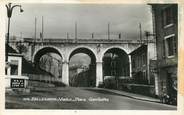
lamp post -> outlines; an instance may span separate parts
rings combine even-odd
[[[21,5],[13,5],[12,7],[12,3],[7,3],[9,4],[6,4],[7,11],[8,23],[8,30],[7,37],[6,50],[6,62],[8,62],[8,50],[9,38],[10,24],[10,19],[12,15],[12,12],[15,7],[20,7],[20,12],[23,12],[23,8],[22,10]]]

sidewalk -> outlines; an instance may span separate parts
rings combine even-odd
[[[107,91],[118,94],[119,95],[120,95],[131,98],[145,101],[154,102],[160,103],[160,100],[157,98],[155,98],[147,96],[142,95],[129,92],[124,91],[120,90],[122,91],[118,90],[109,89],[101,88],[97,88],[105,91]]]

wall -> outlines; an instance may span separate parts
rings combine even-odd
[[[169,73],[171,73],[177,80],[177,55],[178,55],[176,50],[176,54],[172,56],[168,56],[168,49],[167,45],[166,38],[167,37],[173,34],[176,40],[176,46],[178,46],[177,42],[178,40],[178,27],[177,14],[178,14],[177,10],[177,6],[175,3],[174,5],[170,4],[163,4],[161,5],[152,5],[152,9],[154,18],[153,17],[154,21],[156,36],[156,43],[157,53],[157,57],[158,63],[157,61],[158,66],[157,70],[158,74],[158,95],[162,95],[164,92],[166,93],[168,89],[168,85],[170,85],[168,77]],[[169,15],[165,17],[172,20],[170,24],[169,23],[165,25],[166,20],[163,18],[165,10],[170,7],[172,10],[170,16],[172,15],[172,17],[168,18]],[[176,49],[177,51],[177,48]]]

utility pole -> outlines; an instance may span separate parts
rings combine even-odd
[[[37,18],[35,16],[34,24],[35,22],[34,27],[35,27],[34,30],[34,40],[33,45],[31,49],[31,56],[33,56],[33,52],[35,51],[36,37],[36,33],[37,29],[36,31],[37,27],[36,29],[37,22]]]
[[[36,38],[37,27],[36,29],[37,22],[37,18],[35,16],[35,34],[34,39],[33,50],[34,50],[35,50]],[[33,55],[33,54],[32,53],[32,55]],[[34,51],[33,51],[33,52],[34,52]]]
[[[67,31],[67,39],[69,39],[69,33]]]
[[[43,45],[44,33],[44,20],[42,15],[42,39],[41,37],[42,41],[42,45]]]
[[[36,38],[37,26],[37,18],[35,16],[35,40],[34,40],[36,43]]]
[[[108,23],[108,40],[110,40],[110,23]]]
[[[141,23],[139,23],[140,36],[140,42],[142,45],[142,30]]]
[[[120,32],[118,36],[119,38],[120,40],[121,38],[121,34]]]
[[[77,42],[77,22],[75,22],[75,42]]]
[[[94,38],[94,33],[92,33],[92,38]]]

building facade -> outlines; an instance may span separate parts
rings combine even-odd
[[[153,18],[154,32],[156,36],[157,58],[157,63],[158,83],[158,87],[159,85],[158,91],[158,95],[163,95],[161,94],[166,93],[169,95],[176,95],[177,89],[177,72],[178,48],[177,50],[178,42],[178,13],[178,8],[177,4],[151,4],[152,8]]]
[[[22,73],[22,56],[21,54],[13,53],[8,53],[8,60],[9,64],[8,62],[9,66],[7,68],[7,72],[5,78],[5,84],[6,92],[14,91],[16,90],[18,91],[29,92],[28,86],[28,82],[29,78],[27,76],[23,76]]]
[[[91,68],[93,68],[93,65],[91,64],[90,63],[89,67],[88,67],[84,65],[75,65],[70,67],[70,86],[79,87],[95,87],[95,78],[96,80],[95,74],[95,70]]]
[[[148,43],[143,43],[142,45],[129,54],[131,56],[132,64],[132,87],[136,87],[137,91],[137,92],[135,90],[135,93],[139,93],[142,92],[144,94],[148,95],[153,96],[157,95],[157,92],[158,86],[156,82],[157,82],[157,75],[153,70],[156,66],[156,54],[155,43],[147,44]],[[140,91],[139,90],[140,88]]]
[[[130,53],[132,62],[132,76],[134,80],[134,83],[139,84],[149,84],[148,82],[149,80],[147,76],[148,72],[147,63],[147,45],[142,45],[142,46]]]

